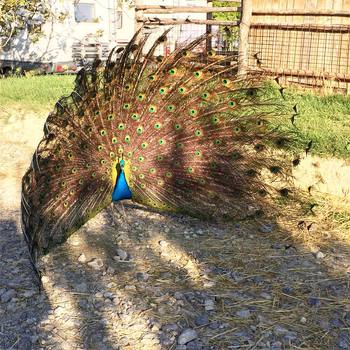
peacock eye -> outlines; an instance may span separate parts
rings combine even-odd
[[[156,80],[156,75],[150,75],[149,78],[150,81],[152,81]]]
[[[197,114],[197,110],[195,109],[190,109],[188,112],[190,116],[196,116]]]
[[[230,107],[234,107],[236,105],[235,101],[229,101],[228,104]]]
[[[151,113],[155,113],[157,109],[156,106],[152,105],[150,106],[149,107],[149,112]]]

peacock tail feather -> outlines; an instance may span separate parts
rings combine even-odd
[[[166,57],[155,56],[156,49],[166,38],[166,33],[157,39],[145,55],[144,50],[147,38],[134,37],[123,51],[112,51],[105,67],[97,60],[90,70],[81,70],[77,76],[75,89],[70,96],[60,99],[45,123],[44,135],[35,152],[29,169],[23,177],[22,188],[22,213],[23,229],[31,254],[45,252],[51,247],[63,241],[90,218],[110,204],[117,179],[121,172],[120,161],[123,160],[125,177],[132,194],[132,200],[157,209],[183,213],[208,218],[229,218],[246,216],[249,206],[257,207],[256,214],[261,212],[265,198],[279,194],[287,196],[289,191],[285,185],[290,177],[290,161],[274,149],[286,147],[290,139],[269,126],[270,120],[284,112],[280,102],[263,98],[259,91],[260,76],[256,73],[243,78],[237,75],[237,63],[232,57],[216,55],[213,51],[205,55],[198,52],[200,46],[206,39],[205,35],[178,49]]]

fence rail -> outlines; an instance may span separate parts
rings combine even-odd
[[[327,16],[346,17],[350,17],[350,11],[344,11],[324,10],[316,10],[318,9],[311,10],[299,9],[301,10],[296,9],[286,10],[275,10],[257,9],[259,10],[254,9],[252,12],[253,15],[257,15],[280,16]]]
[[[146,14],[162,14],[185,13],[202,13],[225,12],[236,12],[241,9],[238,7],[210,7],[208,6],[204,7],[196,6],[190,7],[188,6],[184,7],[176,6],[154,5],[137,5],[135,8],[136,11],[142,11]]]

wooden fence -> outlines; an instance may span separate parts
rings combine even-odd
[[[249,69],[262,69],[271,76],[279,76],[284,84],[295,84],[313,88],[329,88],[333,91],[349,93],[350,89],[350,0],[247,0],[237,1],[233,0],[225,1],[225,6],[219,8],[220,0],[215,2],[215,7],[212,1],[198,0],[199,6],[185,6],[144,5],[150,1],[137,0],[135,9],[137,25],[147,31],[157,28],[171,27],[180,28],[177,33],[170,41],[179,44],[180,31],[187,31],[195,36],[210,31],[214,36],[206,44],[207,51],[213,48],[224,53],[237,54],[240,64],[240,73],[244,74]],[[231,21],[216,20],[212,14],[219,13],[238,13],[237,20]],[[203,14],[200,18],[192,15]]]
[[[294,84],[315,88],[329,88],[333,91],[349,93],[350,81],[350,0],[252,0],[252,8],[248,9],[250,19],[249,42],[249,67],[259,67],[273,75],[279,75],[285,83]]]
[[[143,28],[143,31],[149,34],[155,32],[158,34],[165,29],[172,27],[173,29],[168,36],[168,42],[165,44],[166,50],[172,50],[183,41],[200,35],[206,32],[212,33],[212,38],[208,39],[204,49],[209,50],[213,48],[222,52],[234,51],[232,42],[237,42],[235,50],[238,50],[238,42],[239,20],[223,20],[215,19],[214,13],[238,13],[237,18],[240,18],[240,0],[235,1],[231,0],[225,2],[232,3],[232,6],[213,6],[212,1],[198,0],[197,6],[179,6],[157,5],[149,5],[149,1],[136,0],[135,5],[137,28]],[[214,2],[219,5],[223,0]]]

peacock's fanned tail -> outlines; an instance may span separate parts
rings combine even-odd
[[[45,123],[45,135],[34,154],[30,168],[23,177],[22,190],[22,217],[24,233],[31,253],[47,251],[50,247],[63,241],[92,216],[110,203],[117,175],[116,166],[122,157],[125,161],[125,173],[134,201],[159,209],[212,218],[245,216],[250,206],[262,208],[267,194],[288,194],[288,188],[272,187],[273,182],[281,178],[285,181],[289,175],[289,165],[271,144],[283,147],[288,139],[269,127],[269,120],[280,113],[280,104],[260,97],[258,85],[260,79],[255,74],[242,79],[237,74],[237,66],[233,58],[212,53],[205,56],[197,52],[207,37],[202,37],[176,50],[168,57],[158,57],[154,54],[158,46],[166,38],[166,32],[151,47],[148,53],[144,54],[146,39],[135,36],[122,53],[113,51],[104,67],[97,60],[90,70],[81,70],[77,77],[75,89],[70,96],[60,99]]]

